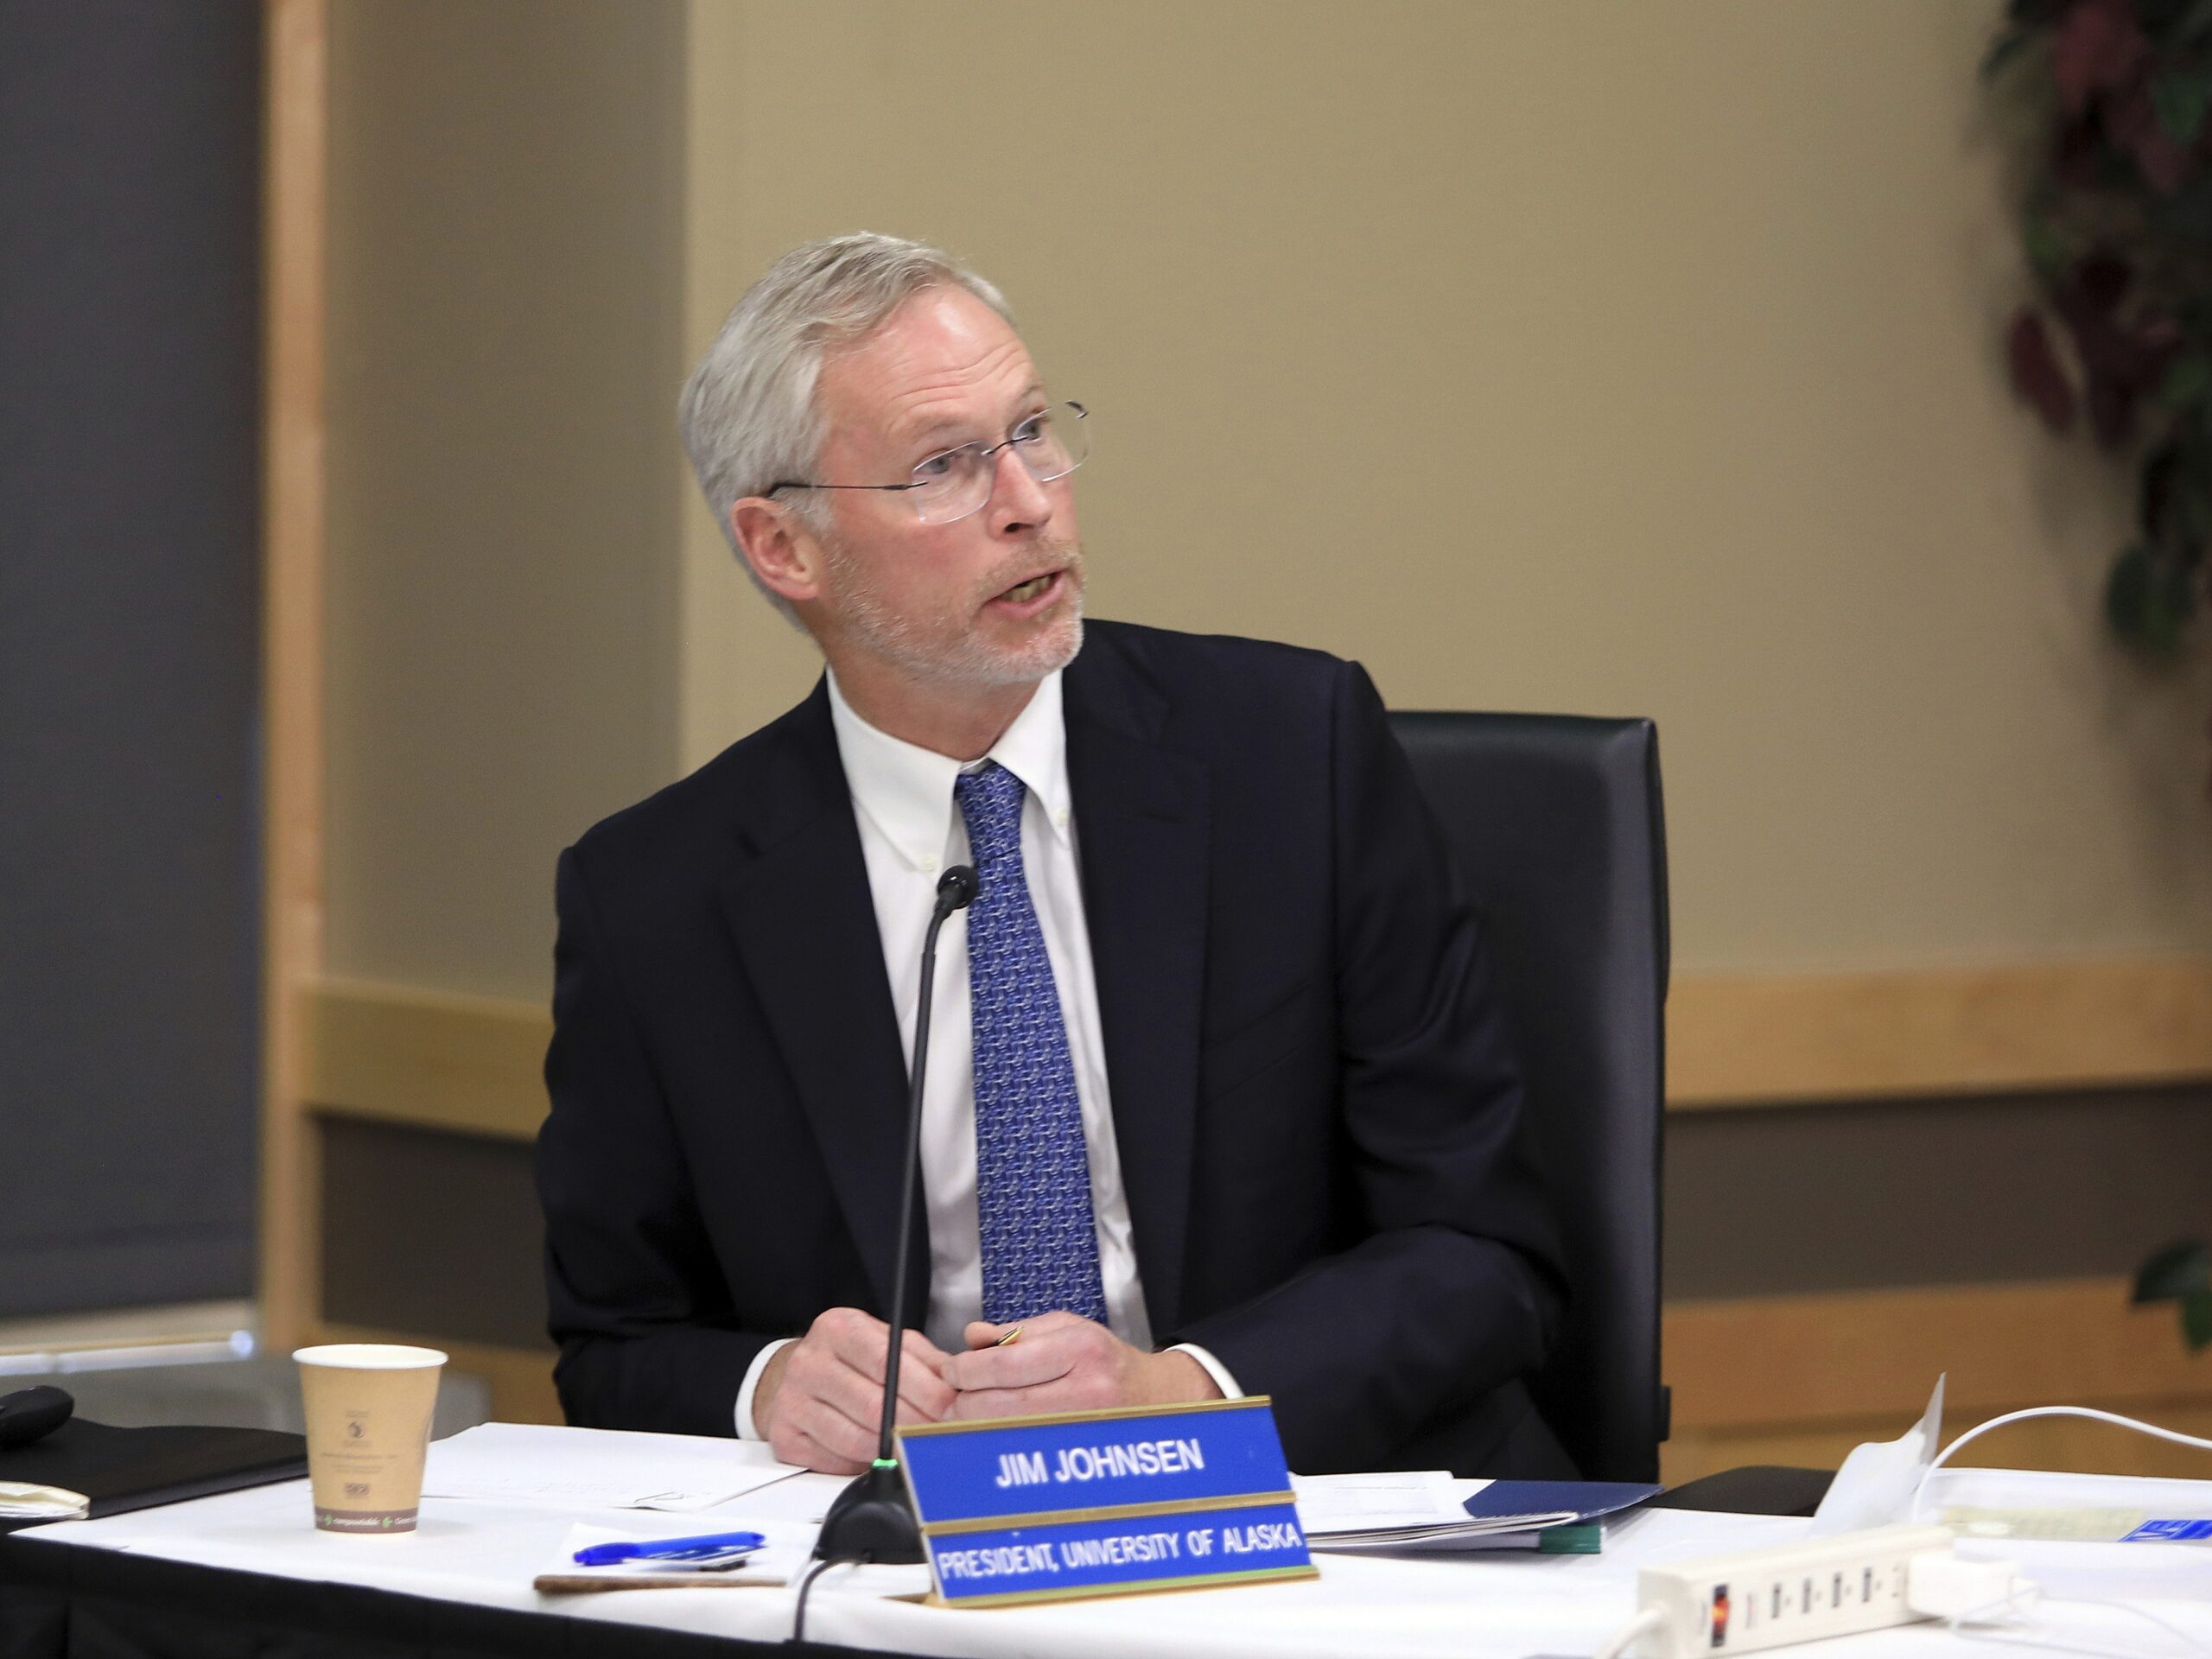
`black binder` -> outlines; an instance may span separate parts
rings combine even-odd
[[[0,1481],[49,1485],[83,1494],[92,1518],[302,1477],[308,1472],[303,1435],[260,1428],[175,1426],[119,1427],[73,1418],[31,1445],[0,1451]],[[35,1519],[0,1519],[0,1533],[42,1523]]]

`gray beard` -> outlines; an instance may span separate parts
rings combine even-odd
[[[823,538],[828,571],[833,588],[833,601],[843,628],[855,642],[917,680],[970,688],[1033,683],[1072,663],[1083,643],[1082,585],[1073,581],[1071,612],[1064,622],[1014,651],[991,646],[964,628],[943,638],[912,617],[894,613],[856,569],[836,539]],[[1046,544],[1062,556],[1072,577],[1081,576],[1083,556],[1078,545]]]

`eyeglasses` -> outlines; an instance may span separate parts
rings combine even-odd
[[[905,493],[923,523],[951,523],[980,511],[990,499],[999,451],[1011,448],[1033,478],[1042,484],[1065,477],[1079,467],[1089,454],[1086,406],[1066,401],[1024,418],[1001,443],[971,442],[931,454],[916,466],[907,482],[880,485],[839,485],[785,480],[771,486],[761,493],[771,497],[785,489],[893,492]]]

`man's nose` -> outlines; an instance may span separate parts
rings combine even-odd
[[[1052,501],[1044,485],[1037,481],[1010,444],[993,457],[995,467],[992,491],[987,507],[994,533],[1002,536],[1042,529],[1052,518]]]

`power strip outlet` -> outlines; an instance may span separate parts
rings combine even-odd
[[[1908,1606],[1909,1563],[1916,1554],[1948,1551],[1954,1535],[1942,1526],[1900,1525],[1808,1541],[1801,1544],[1641,1570],[1638,1583],[1639,1609],[1656,1610],[1665,1621],[1651,1648],[1675,1659],[1742,1653],[1909,1623],[1922,1617]]]

